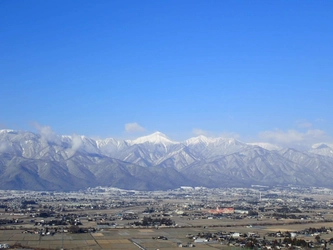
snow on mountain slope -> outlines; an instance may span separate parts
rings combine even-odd
[[[155,166],[156,165],[160,167],[172,167],[178,170],[183,168],[201,159],[194,153],[196,152],[191,152],[191,149],[182,144],[180,144],[176,147],[168,154],[162,157],[155,162]]]
[[[96,143],[97,146],[100,151],[101,154],[112,157],[116,157],[122,151],[123,151],[130,146],[128,144],[126,141],[122,140],[118,140],[111,138],[106,138],[108,139],[101,140],[97,140]]]
[[[333,144],[331,143],[315,143],[317,144],[313,144],[312,147],[314,149],[326,148],[328,147],[333,149]]]
[[[279,150],[282,148],[278,146],[270,143],[258,142],[254,142],[256,143],[246,143],[249,145],[254,146],[258,146],[265,149],[270,150]]]
[[[213,143],[218,139],[214,138],[209,138],[205,136],[201,135],[200,136],[194,137],[189,139],[184,142],[184,143],[186,146],[198,144],[202,144],[207,145]]]
[[[156,144],[161,144],[165,146],[165,147],[172,144],[177,144],[177,142],[174,142],[167,138],[167,136],[160,132],[156,132],[152,134],[146,136],[140,137],[134,140],[128,140],[127,142],[131,145],[147,143]]]
[[[317,143],[312,146],[312,149],[309,150],[309,152],[325,156],[333,157],[333,144],[323,143]]]
[[[203,159],[207,158],[225,155],[241,151],[252,146],[250,146],[235,139],[231,138],[225,138],[221,137],[217,138],[206,138],[202,136],[201,137],[197,137],[189,139],[185,143],[187,146],[189,148],[199,156],[200,155]]]
[[[3,188],[10,187],[40,189],[60,189],[80,188],[93,185],[108,185],[118,187],[140,188],[145,190],[163,188],[170,188],[187,185],[218,187],[225,186],[237,186],[255,184],[285,184],[333,186],[333,157],[331,144],[316,144],[308,151],[295,150],[290,148],[278,149],[273,145],[266,143],[244,143],[232,138],[210,138],[203,136],[194,137],[182,142],[176,142],[159,132],[128,141],[109,138],[102,140],[96,140],[88,137],[76,135],[66,136],[36,134],[29,132],[9,130],[0,130],[0,178]]]

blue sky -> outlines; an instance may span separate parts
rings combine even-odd
[[[132,138],[159,130],[173,139],[180,140],[199,134],[214,136],[234,136],[245,141],[298,142],[331,141],[333,130],[333,68],[333,1],[212,1],[181,0],[173,1],[122,1],[48,0],[15,1],[4,0],[0,3],[0,106],[0,127],[23,130],[34,130],[35,124],[51,127],[58,134],[81,134],[101,137]]]

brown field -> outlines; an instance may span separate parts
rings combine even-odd
[[[47,249],[60,249],[63,243],[64,249],[140,249],[131,242],[132,240],[139,244],[148,250],[159,249],[164,250],[175,249],[178,242],[185,243],[191,241],[185,237],[188,234],[196,235],[200,232],[206,232],[231,231],[243,233],[254,232],[260,234],[262,237],[269,232],[284,231],[291,231],[300,230],[311,227],[333,227],[333,223],[318,223],[306,224],[284,225],[283,224],[272,226],[255,226],[251,227],[237,226],[238,222],[234,225],[229,227],[218,227],[178,228],[144,229],[111,229],[96,233],[70,234],[57,234],[53,236],[43,236],[32,234],[23,234],[21,230],[0,230],[0,242],[12,245],[16,244],[20,244],[25,247]],[[195,249],[226,249],[226,247],[217,243],[203,244],[197,243]],[[332,233],[320,235],[324,239],[328,239],[332,238]],[[168,238],[168,240],[152,239],[152,237],[160,236],[162,235]],[[198,221],[198,225],[203,223]]]

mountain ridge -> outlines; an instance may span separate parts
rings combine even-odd
[[[237,186],[248,186],[253,184],[272,185],[283,185],[320,186],[333,187],[331,180],[333,176],[333,150],[329,144],[318,143],[306,152],[290,148],[281,148],[271,144],[263,143],[245,143],[232,138],[197,136],[181,142],[171,141],[164,133],[158,132],[132,140],[117,140],[113,138],[100,139],[96,140],[85,136],[60,136],[53,133],[47,134],[10,130],[0,130],[0,189],[63,190],[71,190],[102,185],[123,188],[143,190],[169,189],[181,186],[201,186],[214,187]]]

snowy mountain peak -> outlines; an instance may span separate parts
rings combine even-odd
[[[333,157],[333,144],[329,143],[317,143],[313,145],[312,144],[312,149],[309,150],[309,152],[325,156]]]
[[[312,148],[315,149],[331,148],[333,148],[333,145],[324,143],[319,143],[312,145]]]
[[[164,144],[162,145],[169,144],[174,144],[178,142],[174,142],[169,139],[168,139],[166,135],[160,132],[155,132],[155,133],[145,136],[137,138],[137,139],[130,141],[127,142],[132,145],[137,144],[142,144],[148,142],[148,143],[157,144]]]
[[[194,137],[189,139],[185,141],[185,143],[187,146],[190,145],[202,143],[208,145],[206,144],[212,143],[216,140],[215,139],[206,137],[207,136],[201,135],[200,136]]]
[[[1,131],[0,129],[0,133],[11,133],[16,131],[9,129],[2,129]]]
[[[235,144],[239,143],[239,141],[233,138],[227,138],[225,139],[228,143],[229,144]]]
[[[247,143],[248,145],[257,146],[258,146],[267,150],[278,150],[282,149],[278,146],[270,143],[258,142],[256,143]]]
[[[36,134],[31,132],[0,130],[0,189],[67,190],[98,186],[112,186],[130,189],[152,189],[156,190],[176,188],[180,186],[191,186],[224,187],[237,186],[242,187],[254,184],[273,186],[275,185],[319,186],[333,187],[332,181],[333,171],[333,150],[332,143],[317,143],[310,151],[301,151],[289,148],[269,151],[262,148],[272,145],[265,143],[244,143],[232,138],[221,137],[213,138],[202,136],[195,137],[182,142],[173,142],[162,133],[158,132],[130,141],[118,140],[111,138],[100,140],[78,135],[66,136],[56,136],[52,133],[46,133]]]

